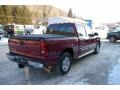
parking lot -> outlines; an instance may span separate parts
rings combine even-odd
[[[103,40],[102,43],[100,53],[97,55],[95,55],[91,54],[82,58],[81,58],[73,63],[72,67],[68,74],[63,76],[55,72],[52,72],[48,73],[41,69],[38,69],[30,68],[30,80],[31,84],[38,84],[42,85],[45,84],[50,85],[63,84],[67,85],[66,84],[88,85],[104,84],[120,84],[120,52],[119,54],[120,48],[120,41],[118,41],[115,43],[110,43],[106,40]],[[6,54],[8,51],[9,53],[8,49],[7,40],[9,40],[5,38],[1,41],[0,42],[0,84],[27,84],[26,78],[25,77],[24,70],[18,68],[17,64],[7,59]]]

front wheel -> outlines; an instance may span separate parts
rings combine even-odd
[[[94,50],[94,54],[98,54],[100,49],[100,44],[101,43],[97,42],[96,47]]]
[[[63,53],[60,58],[60,61],[59,61],[57,69],[59,73],[63,74],[61,75],[67,74],[71,67],[72,59],[71,55],[68,53]]]
[[[113,43],[116,41],[116,37],[114,36],[110,36],[109,39],[110,42]]]

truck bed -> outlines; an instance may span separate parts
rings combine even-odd
[[[9,44],[10,52],[21,55],[26,56],[32,58],[41,59],[42,58],[40,54],[41,49],[40,48],[40,44],[42,40],[46,41],[44,40],[52,38],[58,38],[63,37],[65,36],[50,34],[44,34],[42,35],[31,35],[17,36],[11,37],[9,40]]]

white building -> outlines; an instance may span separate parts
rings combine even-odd
[[[102,38],[106,38],[107,34],[109,30],[109,27],[105,25],[99,24],[93,24],[93,31],[98,33],[101,39]]]

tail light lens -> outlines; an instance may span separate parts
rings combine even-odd
[[[42,56],[46,56],[48,53],[46,44],[44,40],[41,40],[40,45],[40,53]]]

